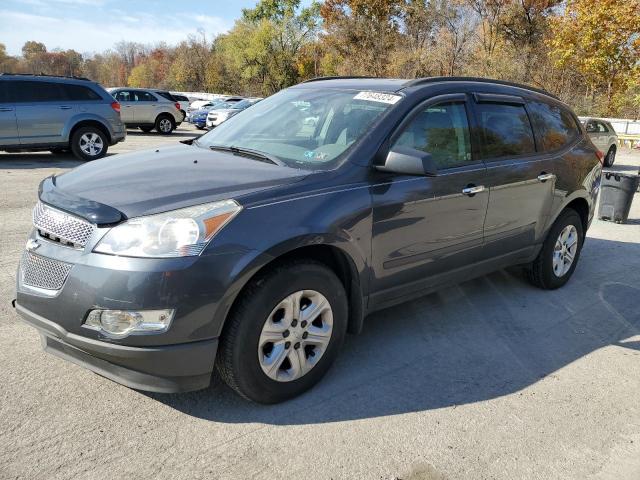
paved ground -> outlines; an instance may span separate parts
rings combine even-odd
[[[640,195],[636,197],[629,225],[594,222],[574,278],[564,289],[545,293],[526,284],[517,270],[498,272],[370,317],[361,336],[349,338],[339,361],[321,384],[306,395],[282,405],[265,408],[240,400],[218,381],[206,391],[179,395],[152,395],[130,390],[43,352],[36,332],[20,322],[10,306],[16,265],[30,224],[30,213],[39,179],[78,163],[67,158],[55,160],[49,155],[0,155],[0,460],[0,478],[43,479],[245,479],[249,478],[352,479],[613,479],[640,479]],[[132,134],[114,153],[177,140],[155,135]],[[640,154],[627,155],[617,161],[628,166],[640,164]]]

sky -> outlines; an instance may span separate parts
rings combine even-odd
[[[0,42],[6,45],[9,55],[19,55],[23,44],[30,39],[44,43],[48,49],[73,49],[81,53],[92,53],[105,51],[121,40],[153,44],[163,41],[171,45],[185,39],[190,34],[196,34],[200,29],[205,30],[208,39],[233,27],[235,19],[240,17],[242,8],[254,7],[257,0],[43,0],[0,0]],[[311,1],[302,1],[307,5]]]

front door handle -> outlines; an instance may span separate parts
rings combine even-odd
[[[65,105],[58,107],[63,110],[68,110],[73,108],[70,106]]]
[[[555,174],[545,173],[544,172],[539,175],[538,174],[537,180],[544,183],[546,181],[555,179]]]
[[[13,111],[14,109],[10,107],[1,107],[0,110],[0,112],[4,112]]]
[[[464,195],[473,196],[478,193],[482,192],[486,189],[485,188],[484,186],[476,186],[471,184],[461,190]]]

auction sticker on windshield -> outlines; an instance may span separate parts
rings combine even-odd
[[[378,92],[364,91],[357,94],[354,99],[358,100],[362,100],[379,102],[389,104],[394,104],[398,102],[403,96],[391,94]]]

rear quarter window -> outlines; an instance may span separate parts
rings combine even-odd
[[[560,149],[569,144],[579,136],[580,132],[579,128],[572,114],[566,109],[558,105],[550,104],[542,102],[530,102],[529,107],[533,123],[539,136],[541,145],[545,151],[554,151]]]
[[[533,131],[526,111],[523,105],[517,105],[497,103],[478,103],[476,107],[482,142],[482,158],[487,159],[495,159],[532,154],[536,151]]]

